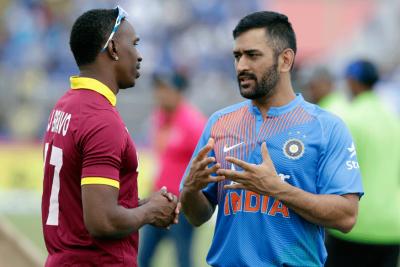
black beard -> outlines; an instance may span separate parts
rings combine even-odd
[[[238,77],[238,81],[240,90],[240,94],[245,98],[252,100],[262,98],[269,98],[275,93],[275,89],[280,77],[277,68],[278,64],[276,63],[267,69],[261,79],[260,84],[255,75],[251,73],[239,73]],[[244,89],[240,86],[240,82],[239,77],[242,76],[246,76],[255,80],[255,85],[254,90],[250,91],[242,90]]]

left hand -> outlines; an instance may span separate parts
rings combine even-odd
[[[175,215],[173,220],[173,224],[178,224],[179,222],[179,220],[178,220],[181,207],[181,203],[179,202],[178,197],[171,193],[167,191],[167,187],[163,186],[161,189],[161,194],[171,202],[175,202],[177,204],[175,209],[174,212]],[[149,200],[149,198],[139,199],[139,206],[146,204]],[[169,227],[170,226],[166,227],[169,228]]]
[[[236,182],[236,184],[226,185],[223,187],[226,189],[245,189],[263,195],[273,195],[279,185],[282,184],[281,178],[278,176],[273,163],[269,155],[267,147],[265,141],[261,147],[261,151],[263,162],[259,165],[248,163],[239,159],[232,157],[226,157],[227,161],[240,167],[244,170],[243,171],[239,171],[224,169],[219,169],[217,172],[218,175],[223,176],[232,181]]]
[[[175,216],[173,220],[173,224],[176,224],[180,221],[178,220],[181,207],[181,203],[179,202],[178,197],[171,193],[167,191],[167,187],[163,186],[161,189],[162,191],[162,195],[168,199],[169,201],[174,202],[177,204],[175,209],[174,212]],[[168,229],[170,228],[168,227],[167,227]]]

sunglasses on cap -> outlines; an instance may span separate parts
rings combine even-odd
[[[122,19],[126,18],[128,15],[128,14],[123,8],[118,5],[116,8],[118,11],[118,15],[115,24],[111,33],[104,46],[101,51],[104,51],[107,47],[111,39],[112,39],[114,35],[117,31],[121,23]]]

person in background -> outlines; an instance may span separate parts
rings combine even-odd
[[[358,220],[352,231],[346,235],[331,229],[327,244],[328,254],[327,267],[337,266],[348,267],[361,266],[365,267],[372,266],[396,267],[398,263],[400,238],[400,123],[396,116],[389,111],[386,106],[378,97],[374,91],[374,87],[379,78],[377,69],[373,63],[365,60],[357,60],[349,64],[345,72],[347,84],[352,96],[350,107],[344,119],[350,130],[354,139],[359,165],[354,161],[346,161],[348,170],[360,168],[362,174],[364,188],[366,193],[359,207]],[[353,146],[354,156],[356,154]]]
[[[187,88],[188,82],[184,72],[174,71],[167,73],[158,73],[153,75],[153,81],[156,105],[152,118],[152,122],[153,128],[151,137],[153,149],[158,161],[159,169],[155,180],[154,191],[158,191],[164,184],[172,194],[179,195],[179,188],[180,180],[189,162],[198,140],[202,132],[206,119],[200,112],[186,101],[183,94]],[[157,228],[152,226],[144,227],[142,232],[143,236],[141,246],[139,252],[139,262],[141,267],[146,267],[151,266],[151,261],[158,244],[165,238],[171,238],[175,244],[178,265],[182,267],[188,267],[193,266],[191,252],[193,232],[193,227],[187,221],[184,216],[180,216],[178,225],[171,226],[169,230]]]
[[[327,110],[332,112],[341,117],[344,113],[348,105],[348,101],[343,93],[335,89],[335,83],[334,78],[330,71],[326,67],[322,66],[316,66],[310,70],[307,74],[303,75],[304,85],[304,90],[305,96],[310,102],[314,103]]]

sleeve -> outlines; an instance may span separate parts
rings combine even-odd
[[[364,194],[362,185],[361,176],[354,143],[349,131],[344,123],[339,118],[335,118],[335,121],[330,121],[321,127],[324,132],[323,136],[321,152],[318,164],[318,174],[317,189],[319,194],[336,194],[341,195],[351,193],[357,193],[360,197]]]
[[[103,184],[113,186],[119,188],[119,176],[124,148],[126,143],[126,133],[123,125],[113,113],[109,112],[105,112],[105,114],[101,114],[97,117],[86,120],[83,125],[81,125],[83,131],[79,143],[82,156],[82,176],[81,184]]]
[[[196,157],[199,151],[207,144],[208,140],[211,136],[211,128],[215,120],[213,119],[213,115],[208,121],[201,135],[196,147],[194,151],[191,159],[187,167],[181,180],[180,186],[179,190],[181,191],[182,190],[185,178],[188,174],[190,169],[192,160]],[[217,204],[217,183],[210,183],[207,187],[203,189],[203,194],[207,197],[209,201],[215,205]],[[213,149],[209,154],[210,156],[214,156],[215,158],[215,153]]]

